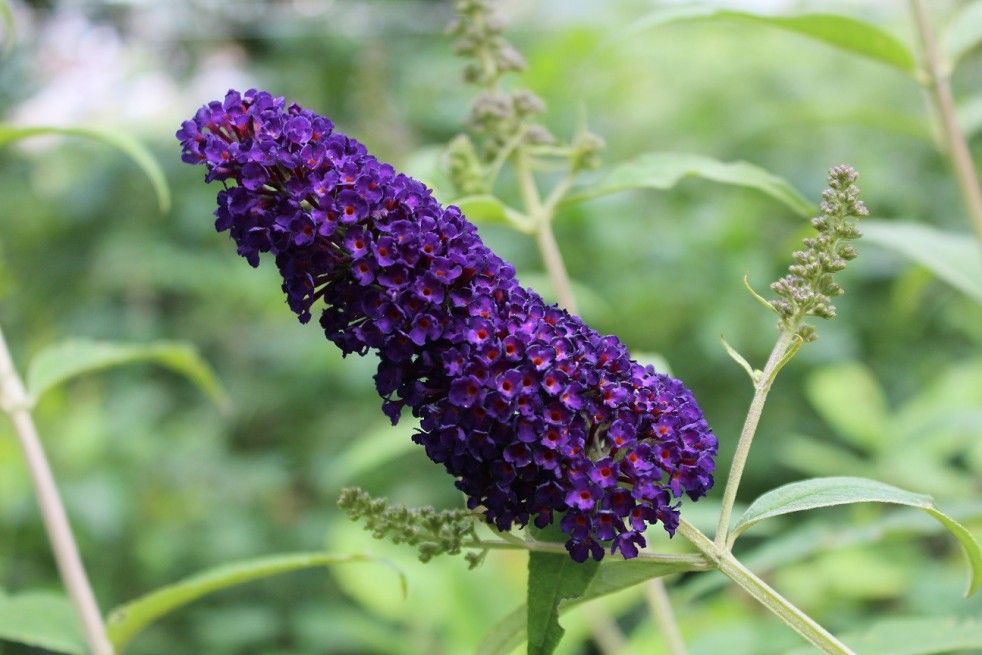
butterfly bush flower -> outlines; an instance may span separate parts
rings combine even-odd
[[[305,324],[317,305],[325,335],[346,354],[375,352],[380,360],[374,380],[385,412],[395,425],[406,406],[421,422],[414,439],[455,478],[471,509],[482,508],[487,521],[502,531],[531,522],[541,528],[557,520],[568,538],[566,547],[574,560],[601,559],[607,548],[628,558],[637,556],[647,526],[660,522],[671,535],[678,525],[681,498],[699,499],[712,485],[717,442],[691,394],[681,382],[635,362],[617,337],[602,335],[517,282],[514,267],[494,254],[456,206],[441,207],[424,185],[370,156],[362,144],[335,130],[331,120],[263,92],[252,90],[206,104],[177,132],[186,162],[207,167],[206,181],[220,181],[216,228],[230,233],[239,254],[256,267],[263,252],[275,257],[289,306]]]

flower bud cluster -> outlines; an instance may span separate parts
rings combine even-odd
[[[790,273],[771,285],[780,298],[769,302],[779,315],[784,329],[798,334],[806,341],[815,340],[814,327],[801,323],[806,316],[815,316],[827,319],[835,317],[836,309],[830,299],[843,293],[843,289],[833,276],[846,267],[847,262],[857,257],[859,253],[847,242],[863,236],[854,223],[847,219],[868,216],[868,210],[858,198],[859,190],[854,183],[858,175],[851,167],[843,165],[831,169],[828,176],[829,188],[822,193],[821,215],[812,219],[812,225],[818,232],[818,236],[804,239],[805,250],[793,252],[795,263],[788,268]]]
[[[420,561],[427,562],[435,556],[445,554],[454,555],[459,554],[466,540],[475,541],[477,537],[474,524],[474,513],[468,510],[449,510],[437,511],[433,507],[409,508],[400,504],[390,506],[385,498],[373,498],[361,489],[345,487],[339,496],[338,505],[354,521],[364,519],[366,529],[377,539],[386,539],[396,544],[402,543],[417,547]],[[480,553],[475,553],[476,557],[468,557],[473,568],[480,560]]]
[[[678,525],[680,497],[699,498],[711,487],[717,443],[690,391],[681,382],[635,363],[617,337],[602,335],[517,282],[514,267],[493,254],[456,206],[442,207],[424,185],[370,156],[362,144],[335,130],[331,120],[264,92],[250,91],[206,104],[178,133],[185,162],[207,166],[206,181],[220,180],[216,228],[230,233],[240,255],[255,266],[266,251],[275,257],[289,306],[307,323],[315,303],[322,303],[321,327],[344,354],[376,352],[380,360],[375,381],[385,412],[395,424],[407,406],[422,426],[412,438],[454,477],[471,510],[481,508],[487,521],[503,531],[533,522],[541,528],[559,519],[573,559],[602,558],[606,547],[632,558],[645,543],[642,531],[659,521],[670,534]]]

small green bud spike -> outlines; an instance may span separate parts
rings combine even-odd
[[[854,183],[859,175],[851,167],[843,165],[831,169],[828,176],[829,188],[822,193],[822,215],[812,219],[811,224],[819,232],[816,237],[803,239],[806,250],[793,252],[794,263],[789,268],[789,274],[772,284],[771,289],[780,297],[768,303],[780,316],[780,328],[801,338],[803,342],[814,341],[817,337],[814,327],[803,322],[808,315],[828,319],[836,316],[836,309],[830,300],[845,291],[834,279],[834,274],[844,269],[849,261],[856,258],[858,253],[847,241],[859,238],[862,234],[851,220],[869,215],[867,209],[858,198],[859,190]]]

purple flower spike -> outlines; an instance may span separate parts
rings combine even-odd
[[[491,252],[456,206],[442,207],[423,184],[372,158],[361,143],[337,131],[330,120],[264,92],[252,90],[207,104],[177,132],[186,162],[206,165],[206,181],[221,180],[215,226],[230,233],[239,254],[256,267],[261,253],[271,253],[281,274],[288,305],[306,324],[316,303],[325,335],[346,354],[376,352],[381,362],[375,380],[385,414],[396,424],[405,406],[420,420],[421,430],[413,436],[433,461],[443,464],[473,508],[482,508],[488,522],[503,530],[533,522],[541,528],[558,519],[569,539],[565,546],[574,560],[601,559],[608,548],[630,559],[646,544],[640,532],[658,521],[672,534],[678,525],[680,497],[699,499],[712,485],[717,442],[692,395],[679,381],[635,363],[617,337],[603,336],[517,282],[514,268]]]

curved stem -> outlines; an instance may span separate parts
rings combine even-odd
[[[958,122],[950,85],[948,72],[942,69],[937,44],[925,4],[923,0],[911,0],[911,5],[922,48],[922,57],[927,73],[926,84],[939,115],[946,147],[970,218],[981,246],[982,244],[982,188],[963,132]]]
[[[715,541],[716,547],[721,551],[725,549],[732,510],[753,439],[761,416],[766,399],[776,374],[787,361],[787,354],[795,338],[793,333],[783,329],[755,386],[755,394],[751,403],[736,449],[724,493]]]
[[[10,416],[25,456],[44,524],[61,577],[81,623],[85,640],[91,655],[113,655],[114,650],[108,639],[103,621],[53,476],[29,409],[30,399],[15,369],[6,342],[0,329],[0,396],[3,408]]]
[[[776,615],[786,624],[828,655],[855,655],[855,653],[801,610],[745,567],[729,552],[723,550],[683,518],[677,531],[715,564],[716,568],[742,588],[754,598]]]

